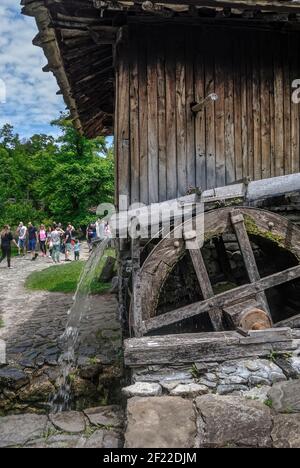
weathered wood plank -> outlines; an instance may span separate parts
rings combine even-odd
[[[232,40],[229,39],[227,45],[225,76],[225,101],[224,105],[225,109],[225,149],[226,171],[226,184],[228,185],[236,180],[236,171],[235,148],[235,136],[234,115],[234,83],[233,60],[233,45]]]
[[[129,201],[130,197],[130,131],[129,125],[130,105],[129,98],[130,94],[129,89],[129,80],[128,43],[125,39],[119,46],[118,55],[118,81],[119,85],[118,92],[118,108],[123,110],[121,111],[119,116],[117,142],[117,153],[118,157],[117,161],[118,167],[118,189],[119,195],[127,196]]]
[[[176,93],[174,84],[176,77],[175,61],[176,53],[171,34],[169,34],[166,40],[166,63],[165,67],[166,79],[166,138],[167,136],[166,145],[167,169],[167,196],[169,200],[178,196],[177,187],[177,171],[176,167],[177,163],[176,144]]]
[[[262,165],[261,156],[261,112],[260,89],[260,63],[258,55],[257,44],[256,37],[252,44],[252,48],[254,48],[252,57],[252,79],[253,99],[252,103],[253,109],[253,141],[254,145],[253,150],[254,178],[257,179],[261,179],[261,169]]]
[[[212,188],[216,186],[215,143],[215,104],[210,99],[205,107],[205,124],[206,146],[206,168],[207,188]],[[206,42],[205,67],[205,92],[204,99],[210,94],[215,92],[215,80],[214,57],[216,44],[215,31],[213,30],[207,30],[205,37]]]
[[[226,63],[224,42],[222,40],[216,49],[215,64],[215,91],[219,99],[215,103],[215,121],[216,143],[216,186],[220,187],[226,185],[225,160],[225,102],[225,73],[226,75],[225,64]]]
[[[159,189],[159,200],[163,201],[167,199],[167,164],[166,119],[166,89],[165,84],[166,80],[165,75],[165,43],[160,43],[157,50],[157,84],[158,106],[158,147],[159,173],[158,177]]]
[[[276,52],[274,55],[274,101],[275,123],[275,154],[276,158],[275,163],[275,175],[278,176],[282,175],[284,172],[284,136],[283,113],[283,77],[282,56],[283,50],[282,52],[281,41],[277,35],[275,40],[276,48]]]
[[[185,47],[185,79],[186,101],[186,134],[187,176],[187,186],[189,189],[196,186],[196,160],[195,137],[195,118],[193,114],[190,110],[190,104],[195,102],[195,92],[194,88],[195,80],[194,68],[195,46],[194,36],[191,30],[186,32]]]
[[[206,154],[205,122],[205,111],[203,107],[197,114],[195,118],[195,132],[196,154],[196,186],[204,190],[207,188]],[[205,96],[205,69],[204,60],[205,48],[204,44],[205,36],[203,29],[199,33],[199,38],[195,44],[196,49],[195,56],[195,102],[201,102]]]
[[[272,58],[268,52],[269,43],[267,43],[265,35],[259,33],[260,55],[260,80],[261,84],[260,88],[261,96],[261,136],[262,158],[262,172],[261,177],[264,178],[270,177],[271,173],[271,162],[270,158],[271,148],[270,123],[270,74],[272,77]]]
[[[138,43],[136,31],[133,31],[130,38],[130,116],[130,147],[131,165],[130,169],[131,181],[131,195],[130,204],[135,203],[140,201],[140,148],[139,143],[140,143],[139,120],[139,90],[138,67]]]
[[[150,30],[148,30],[147,41],[147,50],[148,54],[147,67],[147,84],[148,106],[148,180],[149,202],[152,203],[157,203],[159,200],[158,167],[158,129],[157,106],[157,76],[156,63],[157,59],[156,54],[157,50],[155,45],[156,43],[151,34],[149,34]]]
[[[238,242],[243,258],[244,262],[250,282],[254,283],[260,280],[260,275],[257,267],[255,258],[248,235],[246,229],[244,222],[244,218],[239,210],[234,210],[231,214],[231,221],[233,225],[234,231],[237,237]],[[257,299],[262,303],[264,308],[266,312],[269,312],[268,302],[264,291],[257,294]]]
[[[191,233],[187,233],[188,239],[186,235],[186,247],[189,251],[199,284],[203,297],[205,300],[210,298],[214,296],[214,293],[209,277],[204,261],[197,239],[197,235],[196,231]],[[222,311],[219,309],[209,311],[210,320],[215,331],[223,330],[222,319]]]
[[[131,367],[165,364],[197,363],[222,362],[227,360],[260,357],[267,357],[271,351],[280,353],[296,349],[297,345],[292,338],[290,329],[277,329],[270,332],[266,330],[253,333],[246,337],[243,337],[236,332],[222,332],[191,334],[172,335],[151,337],[146,337],[125,340],[124,349],[125,365]]]
[[[186,138],[187,136],[186,131],[187,117],[186,113],[187,109],[186,104],[185,70],[185,46],[184,35],[179,36],[181,37],[174,38],[175,42],[174,47],[176,51],[176,81],[175,85],[176,91],[176,132],[177,154],[178,187],[178,195],[182,196],[186,194],[188,189],[187,176],[187,147]]]
[[[147,54],[145,48],[145,36],[142,36],[138,45],[138,51],[139,55],[138,59],[139,79],[139,116],[140,150],[140,202],[142,203],[149,204],[148,181],[148,107],[147,84]]]

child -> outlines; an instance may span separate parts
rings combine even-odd
[[[80,244],[78,239],[75,240],[74,249],[74,253],[75,261],[79,261],[80,257],[80,250],[81,244]]]

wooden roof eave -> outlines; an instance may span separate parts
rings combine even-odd
[[[57,39],[56,34],[54,29],[49,27],[51,20],[48,9],[41,0],[34,0],[30,2],[27,0],[22,0],[21,3],[24,7],[22,13],[28,16],[34,16],[39,32],[33,40],[34,45],[42,47],[49,63],[43,68],[46,72],[51,71],[54,75],[57,81],[59,87],[62,92],[66,105],[69,109],[71,114],[72,120],[76,129],[83,135],[83,130],[75,100],[72,96],[72,90],[67,75],[66,75],[63,61]]]

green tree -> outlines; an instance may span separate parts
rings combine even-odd
[[[90,210],[102,202],[112,202],[114,190],[114,166],[113,149],[109,147],[105,138],[100,137],[93,140],[89,140],[79,134],[73,127],[67,116],[63,115],[58,120],[52,123],[60,128],[61,136],[55,139],[47,135],[34,135],[27,140],[21,141],[10,125],[5,125],[0,131],[0,163],[1,167],[0,180],[0,222],[15,225],[21,220],[26,222],[30,220],[35,222],[58,221],[65,223],[70,221],[75,225],[83,227],[95,217]]]

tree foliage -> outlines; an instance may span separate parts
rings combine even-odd
[[[13,127],[7,124],[0,130],[0,220],[1,225],[8,223],[15,227],[20,221],[39,223],[43,222],[47,224],[54,221],[64,223],[71,222],[78,226],[84,226],[94,218],[90,209],[103,202],[113,202],[114,184],[114,169],[113,148],[109,147],[105,138],[101,137],[91,140],[81,136],[73,127],[71,121],[63,114],[53,125],[58,126],[62,135],[56,138],[42,134],[34,135],[26,140],[21,140],[19,135],[15,133]]]

